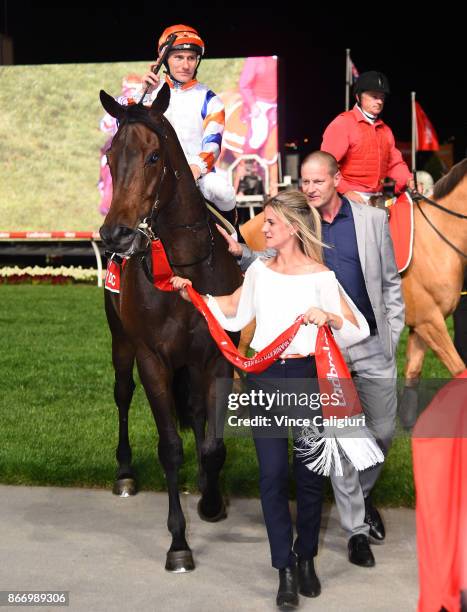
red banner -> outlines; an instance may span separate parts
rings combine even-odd
[[[417,129],[417,150],[424,151],[439,151],[439,146],[438,137],[432,124],[418,102],[415,102]]]

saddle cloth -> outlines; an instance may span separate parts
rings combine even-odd
[[[413,248],[414,229],[413,214],[413,203],[411,197],[406,192],[399,196],[394,204],[389,209],[389,227],[394,247],[396,263],[399,273],[401,273],[409,267],[412,256]]]

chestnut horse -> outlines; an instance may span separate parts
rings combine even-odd
[[[467,158],[452,167],[451,171],[435,184],[432,199],[422,197],[414,202],[414,236],[412,261],[402,277],[402,286],[406,309],[406,323],[410,329],[406,356],[405,379],[405,388],[400,409],[401,418],[412,424],[416,413],[415,389],[420,378],[426,349],[430,347],[453,376],[463,371],[466,366],[457,352],[447,330],[445,320],[455,309],[460,298],[467,258]]]
[[[112,354],[115,377],[114,395],[119,415],[119,440],[116,454],[118,465],[114,493],[124,496],[136,493],[136,484],[128,433],[128,413],[135,386],[132,373],[135,360],[158,430],[158,455],[166,477],[169,497],[168,528],[173,538],[167,555],[166,570],[178,572],[194,569],[193,557],[185,537],[185,519],[180,503],[178,484],[178,471],[183,461],[182,440],[177,430],[175,414],[181,424],[190,425],[194,432],[198,454],[200,499],[197,509],[201,518],[214,522],[226,517],[225,507],[219,486],[219,476],[226,454],[223,439],[216,436],[216,378],[232,378],[232,366],[224,359],[212,340],[202,316],[175,292],[161,291],[152,285],[150,240],[159,236],[175,274],[190,278],[200,293],[230,294],[242,283],[239,269],[209,214],[173,128],[163,114],[169,105],[170,93],[168,86],[164,85],[150,109],[141,105],[123,106],[102,90],[100,97],[104,109],[119,121],[119,127],[107,155],[113,182],[112,203],[100,233],[107,250],[128,258],[121,279],[120,295],[105,291],[105,307],[112,338]]]

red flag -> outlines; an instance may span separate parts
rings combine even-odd
[[[359,72],[356,67],[349,55],[350,71],[350,73],[352,84],[354,84],[360,75],[359,76]]]
[[[435,151],[439,150],[439,144],[437,135],[432,124],[418,102],[415,102],[417,129],[417,150],[428,151]]]

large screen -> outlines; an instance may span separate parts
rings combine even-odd
[[[141,75],[147,71],[149,62],[16,66],[0,66],[0,231],[96,231],[101,225],[111,200],[111,181],[106,164],[105,151],[116,129],[115,124],[100,106],[99,90],[103,89],[114,96],[139,94]],[[273,56],[248,58],[203,60],[197,78],[223,98],[226,109],[226,124],[221,154],[216,169],[234,184],[239,195],[274,192],[277,181],[277,59]]]

